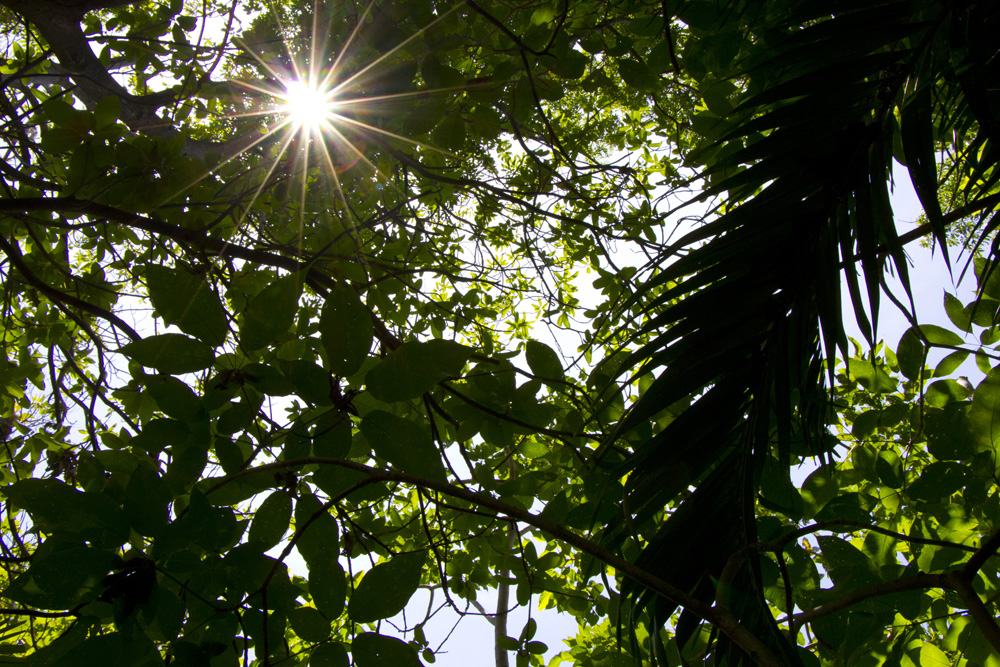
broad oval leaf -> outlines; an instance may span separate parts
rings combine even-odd
[[[624,82],[629,86],[643,92],[654,92],[662,85],[659,77],[653,70],[643,63],[635,60],[627,59],[618,60],[619,74]]]
[[[194,372],[208,368],[213,364],[214,354],[210,346],[201,341],[181,334],[168,333],[149,337],[128,344],[117,350],[139,364],[170,375]]]
[[[126,488],[122,507],[133,529],[141,535],[149,537],[157,535],[168,523],[168,505],[172,499],[172,494],[167,484],[154,470],[141,464],[132,475]]]
[[[440,459],[440,454],[434,446],[430,433],[427,428],[412,421],[381,410],[373,410],[364,417],[361,423],[361,432],[372,446],[377,456],[386,459],[394,467],[411,474],[438,479],[444,479],[445,471]]]
[[[243,321],[240,331],[240,341],[245,348],[252,350],[261,348],[274,341],[277,337],[291,328],[298,308],[298,301],[301,294],[301,277],[297,274],[290,274],[274,281],[251,299],[243,316]]]
[[[367,572],[355,590],[348,603],[348,614],[352,620],[358,623],[368,623],[392,617],[402,611],[419,585],[425,557],[422,552],[393,555],[388,561],[377,565]]]
[[[907,489],[908,495],[912,498],[929,502],[936,502],[951,495],[965,486],[969,468],[959,463],[948,461],[932,463],[925,468],[919,477]]]
[[[228,334],[226,312],[214,290],[202,277],[185,271],[151,264],[146,270],[147,285],[151,302],[166,324],[178,326],[182,331],[199,339],[211,346],[216,347],[223,344]]]
[[[373,396],[381,401],[392,402],[413,399],[432,389],[437,383],[447,378],[459,375],[470,355],[471,349],[454,342],[445,340],[433,340],[425,342],[413,341],[402,344],[366,374],[366,385]]]
[[[971,321],[971,311],[967,311],[965,307],[958,298],[944,291],[944,307],[947,315],[953,324],[959,329],[968,333],[972,332]]]
[[[919,327],[920,331],[926,341],[933,345],[960,345],[964,342],[962,338],[952,331],[936,325],[924,324]]]
[[[330,636],[331,622],[318,609],[310,607],[297,607],[289,613],[288,620],[293,630],[301,639],[311,642],[318,642],[326,640]]]
[[[408,644],[398,639],[374,633],[362,633],[355,637],[351,646],[351,650],[355,667],[423,667],[414,648]]]
[[[307,564],[325,560],[335,559],[339,552],[339,532],[337,523],[314,495],[310,493],[305,493],[300,495],[295,507],[295,526],[297,534],[302,533],[297,539],[296,547]]]
[[[207,416],[201,402],[188,385],[169,375],[150,376],[145,379],[145,389],[155,401],[160,410],[168,416],[178,420],[190,422],[205,420]]]
[[[1000,450],[1000,421],[997,417],[1000,412],[1000,369],[994,369],[989,374],[976,388],[968,415],[968,422],[969,428],[975,437],[978,451],[995,452]]]
[[[47,533],[63,538],[84,539],[101,546],[116,547],[124,543],[129,537],[129,522],[123,512],[108,494],[97,492],[82,492],[58,480],[30,478],[16,482],[4,488],[4,494],[14,505],[30,513],[33,524]]]
[[[279,542],[291,524],[292,512],[292,499],[284,490],[279,490],[270,494],[261,504],[256,511],[250,525],[247,540],[251,543],[257,543],[265,550],[269,549]]]
[[[322,644],[315,647],[310,655],[309,664],[310,667],[349,667],[349,659],[344,645],[339,643],[334,643],[330,644]]]
[[[925,349],[923,341],[916,328],[912,327],[903,334],[897,346],[896,355],[900,370],[906,378],[913,380],[919,378],[925,357]]]
[[[347,586],[346,574],[336,559],[320,559],[309,564],[309,591],[314,604],[327,618],[332,619],[338,618],[343,612],[346,600]]]
[[[350,376],[357,372],[370,352],[374,331],[371,315],[354,290],[347,285],[340,283],[332,288],[326,298],[319,320],[321,341],[326,352],[331,370],[336,374],[342,376]]]
[[[565,375],[558,355],[551,347],[538,341],[530,340],[526,345],[526,358],[531,371],[541,379],[562,379]]]
[[[113,553],[89,547],[76,547],[47,554],[32,561],[27,574],[17,578],[4,591],[4,596],[29,605],[46,609],[69,609],[81,601],[96,598],[102,588],[101,583],[105,576],[120,561]]]

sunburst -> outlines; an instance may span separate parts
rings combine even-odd
[[[304,132],[313,133],[321,130],[334,119],[337,104],[334,92],[324,86],[322,81],[293,79],[283,83],[285,91],[277,96],[281,102],[279,107],[282,114],[286,115],[292,127]]]
[[[342,181],[343,173],[359,164],[364,166],[383,189],[387,177],[366,156],[366,138],[390,141],[433,150],[449,155],[450,153],[362,120],[366,113],[378,114],[387,103],[410,97],[422,98],[429,94],[453,92],[458,89],[424,89],[386,95],[365,95],[363,89],[369,84],[378,80],[378,68],[405,47],[458,8],[459,4],[440,14],[421,29],[369,63],[350,74],[344,71],[343,61],[357,41],[359,32],[376,0],[370,2],[331,64],[324,36],[330,33],[320,25],[320,5],[316,0],[309,53],[304,55],[293,54],[286,34],[284,41],[290,67],[275,66],[243,42],[237,43],[270,74],[271,80],[265,83],[238,81],[234,82],[248,91],[272,101],[259,109],[242,115],[276,118],[261,137],[244,151],[271,138],[278,138],[277,151],[267,173],[251,200],[255,201],[270,183],[279,165],[293,163],[301,179],[300,197],[304,205],[307,188],[307,171],[318,161],[344,211],[351,211]],[[284,27],[275,13],[280,35],[285,33]],[[305,222],[299,217],[300,231]]]

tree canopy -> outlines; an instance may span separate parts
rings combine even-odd
[[[438,608],[486,616],[495,628],[495,665],[545,665],[536,621],[508,628],[511,608],[556,609],[577,619],[579,632],[549,664],[766,665],[999,664],[1000,430],[998,245],[1000,98],[1000,6],[932,0],[636,1],[359,0],[315,1],[2,0],[0,227],[4,355],[0,356],[1,665],[407,665],[432,664],[446,639],[424,631]],[[976,298],[944,297],[951,328],[917,321],[904,245],[928,233],[953,270],[976,276]],[[899,234],[890,197],[894,162],[906,169],[925,212],[925,225]],[[882,343],[875,325],[886,297],[912,321],[902,340]],[[407,607],[418,589],[431,596],[426,612]],[[890,272],[902,279],[903,294],[883,290]],[[971,253],[948,252],[948,239],[961,238]],[[852,319],[866,341],[848,339]]]

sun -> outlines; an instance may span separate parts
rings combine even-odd
[[[292,79],[283,83],[285,91],[277,95],[280,100],[279,110],[286,115],[288,121],[292,127],[310,131],[323,129],[333,117],[336,104],[333,91],[323,84],[313,81]]]

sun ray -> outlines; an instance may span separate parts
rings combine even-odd
[[[338,53],[332,65],[322,81],[323,87],[328,87],[332,85],[333,78],[337,75],[340,65],[342,59],[354,41],[359,32],[361,27],[366,20],[376,0],[371,0],[366,7],[365,10],[356,22],[348,38]],[[314,12],[314,18],[319,13]]]
[[[395,139],[399,141],[430,150],[434,150],[450,157],[457,158],[457,155],[444,149],[413,139],[395,133],[357,120],[340,114],[334,113],[334,118],[345,123],[359,127],[365,130]]]
[[[374,60],[366,66],[340,83],[333,87],[334,94],[336,94],[349,85],[364,75],[396,52],[404,47],[417,38],[423,35],[426,31],[458,9],[464,3],[458,3],[440,15],[409,37],[391,49]]]

